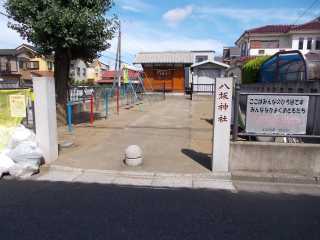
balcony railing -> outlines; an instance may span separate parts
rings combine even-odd
[[[0,72],[3,73],[11,73],[11,64],[9,63],[1,63],[1,65]]]

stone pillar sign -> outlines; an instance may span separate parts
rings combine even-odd
[[[213,135],[212,170],[214,172],[228,172],[229,158],[230,136],[231,115],[232,107],[232,98],[233,78],[216,78],[215,91],[214,109],[213,124]]]
[[[36,134],[38,142],[38,147],[43,151],[45,163],[49,163],[54,161],[58,159],[58,150],[57,127],[56,112],[55,89],[55,83],[54,78],[40,77],[34,77],[33,80],[34,95],[36,128]]]

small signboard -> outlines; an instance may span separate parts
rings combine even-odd
[[[24,117],[26,104],[25,103],[25,96],[23,95],[10,95],[10,101],[11,117]]]
[[[296,96],[262,95],[248,95],[247,101],[246,124],[246,132],[262,133],[266,133],[273,134],[271,133],[284,134],[305,134],[307,121],[309,96]]]

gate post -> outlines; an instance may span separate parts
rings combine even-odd
[[[55,88],[55,82],[54,78],[46,77],[34,77],[33,80],[35,116],[37,131],[36,135],[38,142],[39,148],[43,151],[43,155],[45,163],[50,163],[58,159],[58,150],[57,127],[56,109]],[[64,93],[67,94],[67,92]]]
[[[229,168],[230,135],[231,114],[232,104],[232,98],[233,78],[216,78],[214,100],[213,130],[212,165],[212,172],[228,172]]]

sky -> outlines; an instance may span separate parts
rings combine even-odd
[[[312,20],[320,16],[320,0],[307,0],[303,1],[293,0],[271,0],[267,1],[251,0],[236,1],[226,0],[114,0],[115,6],[106,14],[106,18],[111,18],[115,13],[121,21],[121,49],[122,61],[131,65],[135,57],[139,52],[158,51],[195,50],[215,50],[215,57],[222,54],[223,47],[230,46],[235,46],[235,42],[243,33],[246,30],[267,25],[280,24],[301,24]],[[6,27],[8,21],[7,17],[0,15],[0,48],[15,48],[23,43],[28,43],[21,39],[18,33]],[[117,41],[117,37],[110,41],[112,47],[102,53],[101,62],[109,63],[112,69],[115,64]],[[4,7],[0,6],[0,12],[5,13]],[[305,14],[304,12],[311,6],[312,6]]]

